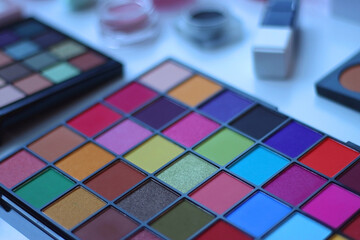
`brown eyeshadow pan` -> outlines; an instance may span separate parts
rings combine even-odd
[[[121,239],[135,229],[139,225],[124,214],[115,209],[111,207],[104,210],[100,213],[85,223],[74,231],[74,234],[83,240],[97,240],[101,239],[112,240]]]
[[[342,86],[349,90],[360,93],[360,64],[358,64],[347,69],[341,74],[340,78],[340,82]]]
[[[54,130],[37,140],[33,143],[29,145],[29,149],[40,156],[51,163],[72,149],[84,142],[85,140],[84,138],[64,126],[60,126]]]
[[[30,95],[49,87],[54,84],[47,80],[45,78],[38,74],[34,74],[15,82],[14,85],[15,86],[27,94]]]
[[[105,62],[105,58],[93,52],[88,52],[80,56],[74,58],[70,60],[70,63],[79,69],[83,71],[87,71],[88,70],[96,67],[104,63]]]

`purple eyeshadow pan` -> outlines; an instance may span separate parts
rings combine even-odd
[[[322,135],[319,133],[314,131],[307,127],[303,125],[293,121],[285,127],[280,130],[273,135],[264,142],[271,147],[293,158],[297,157],[307,149],[321,139]]]
[[[46,48],[55,44],[58,43],[64,39],[64,36],[61,35],[53,31],[50,31],[40,36],[36,37],[33,41],[39,45],[44,48]]]
[[[203,111],[212,117],[223,122],[226,122],[232,118],[251,105],[252,101],[244,98],[230,91],[225,91],[218,96],[213,99],[200,108]]]
[[[18,41],[18,37],[13,33],[9,31],[5,31],[0,33],[0,47],[2,47],[6,45],[10,44],[16,41],[17,39]]]

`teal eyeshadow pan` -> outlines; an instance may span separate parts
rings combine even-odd
[[[46,24],[34,18],[27,18],[0,28],[0,74],[1,84],[0,88],[6,88],[1,92],[8,93],[0,97],[0,129],[16,124],[29,118],[36,113],[31,109],[36,109],[39,114],[48,108],[60,103],[65,99],[70,99],[74,96],[85,92],[98,85],[122,76],[122,64],[106,56],[86,45]],[[54,83],[44,85],[44,81]],[[11,93],[8,89],[12,89]],[[20,98],[16,96],[23,96]]]
[[[54,128],[46,131],[12,153],[0,159],[0,193],[23,209],[30,211],[37,221],[44,224],[36,227],[53,231],[63,238],[71,240],[96,239],[184,239],[207,240],[212,235],[215,239],[274,240],[330,239],[338,235],[351,239],[348,235],[347,226],[357,221],[360,210],[359,182],[355,176],[360,160],[360,148],[354,144],[341,142],[296,120],[282,114],[273,107],[209,77],[173,59],[168,59],[132,81],[123,85],[95,103],[64,120],[59,120]],[[19,84],[23,88],[31,81],[45,80],[57,87],[81,76],[87,68],[99,62],[95,54],[83,50],[86,46],[78,47],[71,38],[60,39],[52,34],[40,33],[55,42],[48,50],[30,57],[36,64],[46,60],[49,53],[58,61],[38,71],[21,61],[33,73]],[[344,157],[351,150],[353,162],[342,168],[337,176],[331,178],[303,163],[304,156],[317,155],[312,161],[326,157],[328,152],[337,151],[331,147],[326,149],[329,139],[342,146],[341,151],[335,154]],[[185,84],[193,80],[195,76],[207,79],[210,85],[204,84],[202,90],[215,85],[220,89],[216,94],[209,94],[199,106],[193,107],[179,101]],[[227,143],[229,150],[237,153],[225,163],[217,163],[217,158],[225,157],[228,152],[214,149],[222,141]],[[11,86],[1,86],[0,91],[12,95],[12,99],[24,98],[25,94]],[[191,115],[215,124],[217,129],[203,131],[207,125],[186,121]],[[79,57],[67,59],[73,53],[65,52],[60,56],[56,46],[63,48],[66,44],[79,50]],[[51,175],[59,190],[54,189],[45,177]],[[192,140],[196,135],[196,143],[188,147],[183,143]],[[47,169],[53,169],[56,174],[49,174],[39,178]],[[226,105],[236,102],[240,105],[225,110]],[[91,56],[86,63],[79,61],[87,55]],[[173,90],[163,89],[164,80]],[[0,103],[10,101],[2,98],[6,94],[0,94]],[[242,141],[232,141],[235,136]],[[171,95],[174,90],[180,95]],[[168,137],[169,128],[172,134]],[[176,128],[181,123],[181,128]]]

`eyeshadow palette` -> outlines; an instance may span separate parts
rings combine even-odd
[[[85,45],[73,39],[37,20],[30,18],[0,29],[0,120],[2,125],[12,123],[20,117],[25,117],[29,114],[57,102],[61,102],[73,95],[87,90],[91,87],[109,80],[118,75],[122,75],[122,65]]]
[[[2,194],[20,206],[65,239],[298,239],[359,239],[360,219],[360,149],[354,144],[341,142],[296,120],[290,118],[278,112],[272,107],[223,84],[182,64],[170,59],[157,66],[85,110],[38,137],[12,154],[3,158],[0,163],[0,183]]]

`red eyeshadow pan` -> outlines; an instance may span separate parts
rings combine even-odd
[[[80,132],[88,136],[93,136],[102,130],[123,117],[123,116],[100,104],[97,104],[77,116],[68,122],[68,124]]]
[[[234,227],[231,225],[225,222],[220,220],[214,224],[203,233],[195,239],[198,240],[216,240],[220,239],[235,240],[251,240],[252,238]]]
[[[90,69],[98,66],[104,63],[106,60],[105,58],[97,54],[92,52],[89,52],[74,58],[70,60],[70,63],[79,69],[83,71],[86,71]]]
[[[359,156],[359,153],[329,138],[327,138],[315,147],[307,154],[299,160],[304,164],[326,175],[327,176],[332,177],[344,168]]]
[[[10,157],[0,163],[0,182],[4,185],[9,188],[13,187],[31,175],[45,166],[45,163],[44,163],[34,156],[26,151],[22,150]]]
[[[360,214],[344,228],[343,233],[344,233],[350,237],[352,237],[354,239],[360,239]]]
[[[151,99],[153,99],[157,94],[153,91],[137,83],[131,83],[124,88],[107,98],[106,101],[121,110],[127,113],[131,112],[145,103]]]

